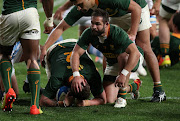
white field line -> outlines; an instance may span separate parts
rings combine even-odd
[[[173,99],[180,100],[180,97],[166,97],[166,99]],[[153,97],[139,97],[141,98],[137,98],[140,99],[151,99]],[[127,97],[127,99],[131,99],[131,97]]]
[[[55,7],[61,4],[67,0],[55,0],[54,3],[54,7]],[[38,11],[39,13],[44,12],[44,11],[43,7],[39,8]]]

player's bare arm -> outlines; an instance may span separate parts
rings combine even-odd
[[[71,84],[72,91],[73,89],[75,93],[76,92],[82,91],[82,87],[81,89],[82,85],[81,86],[82,82],[84,86],[85,84],[84,80],[85,81],[80,75],[79,72],[79,66],[80,60],[79,60],[81,55],[86,51],[80,47],[80,46],[76,44],[72,52],[71,59],[70,58],[70,63],[72,68],[73,76],[74,77]]]
[[[105,91],[104,91],[99,95],[97,97],[96,95],[94,99],[90,100],[83,100],[78,102],[77,105],[78,106],[86,106],[99,105],[106,104],[107,100],[106,99]]]
[[[45,27],[44,33],[50,33],[52,31],[53,27],[53,19],[52,15],[53,11],[53,6],[54,0],[42,0],[43,7],[47,18],[44,23],[44,29]]]
[[[141,15],[141,8],[137,3],[132,0],[130,2],[130,4],[128,10],[130,13],[131,11],[131,27],[129,31],[128,32],[129,37],[133,42],[135,40],[139,24]]]
[[[124,69],[123,70],[125,69],[127,72],[128,75],[130,72],[131,72],[138,62],[140,57],[140,54],[135,44],[133,43],[131,44],[130,44],[126,50],[126,53],[129,54],[127,62],[125,65]],[[115,84],[120,87],[124,87],[125,85],[126,77],[127,75],[125,74],[121,72],[123,71],[119,72],[119,75],[117,76]]]
[[[68,1],[64,4],[65,5],[60,6],[57,11],[56,11],[54,15],[54,19],[61,20],[63,19],[63,13],[73,5],[72,2]]]
[[[61,22],[50,35],[47,40],[44,46],[41,47],[41,52],[40,59],[41,63],[44,59],[45,54],[46,56],[46,51],[53,43],[57,41],[57,39],[61,36],[64,31],[70,27],[70,25],[68,25],[63,19]]]
[[[161,0],[155,0],[154,4],[152,8],[153,9],[155,9],[154,14],[159,15],[160,6],[161,2]]]

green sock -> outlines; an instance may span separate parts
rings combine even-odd
[[[164,56],[165,58],[165,54],[166,56],[169,52],[169,44],[167,43],[161,43],[160,46],[160,50],[163,58]]]
[[[11,89],[12,85],[11,80],[12,66],[11,61],[7,59],[1,59],[0,62],[0,71],[1,69],[0,74],[2,78],[3,84],[5,89],[5,93],[7,93],[10,87]]]
[[[31,100],[31,106],[34,105],[38,106],[36,107],[39,108],[39,103],[40,89],[40,70],[38,69],[31,69],[33,68],[27,70],[27,77],[28,79],[31,92],[31,97],[32,95]]]
[[[161,92],[162,90],[162,86],[161,82],[156,83],[158,82],[154,83],[154,91],[158,90],[159,91]]]
[[[127,91],[126,93],[126,89],[125,91],[122,89],[120,89],[118,93],[118,97],[120,97],[124,99],[126,99]]]
[[[133,82],[134,83],[129,84],[130,90],[130,92],[132,92],[136,91],[138,86],[137,85],[137,84]]]

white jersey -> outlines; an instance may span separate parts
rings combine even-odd
[[[162,4],[174,10],[178,10],[179,12],[180,8],[180,0],[162,0]]]

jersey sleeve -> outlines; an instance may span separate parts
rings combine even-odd
[[[83,16],[83,13],[80,11],[78,11],[76,6],[74,6],[64,19],[67,24],[71,26]]]
[[[85,50],[87,49],[90,43],[90,38],[89,40],[90,36],[90,32],[91,33],[89,28],[85,30],[80,37],[77,43],[79,46]]]
[[[118,6],[117,7],[126,11],[128,10],[130,4],[130,0],[114,0],[110,2],[113,2],[114,6]]]

